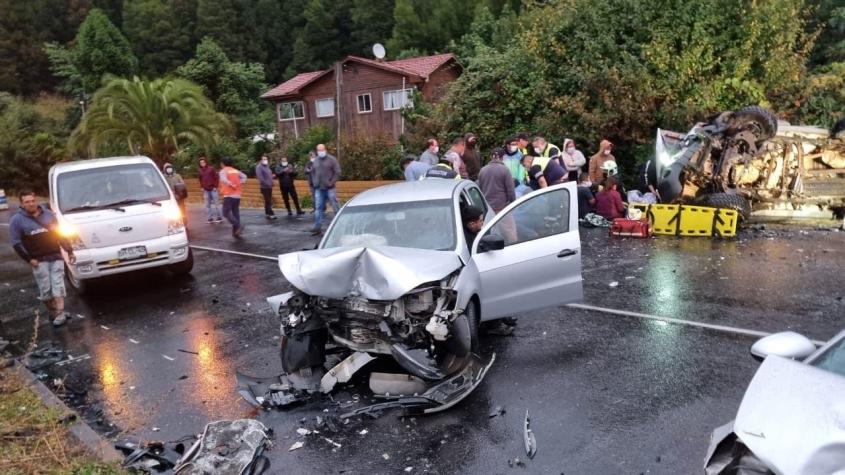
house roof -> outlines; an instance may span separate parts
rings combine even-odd
[[[454,54],[441,54],[429,56],[390,61],[378,61],[356,56],[348,56],[344,61],[353,61],[365,64],[402,75],[410,75],[425,79],[445,63],[455,58]],[[263,94],[260,98],[271,99],[296,94],[304,87],[323,75],[333,70],[327,70],[302,73],[282,83]]]
[[[284,96],[296,93],[303,87],[331,70],[323,70],[319,71],[301,73],[275,87],[261,95],[261,98],[265,99]]]

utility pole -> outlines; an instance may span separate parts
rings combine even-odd
[[[341,60],[335,64],[335,79],[336,85],[335,108],[335,116],[337,128],[336,139],[336,152],[339,160],[342,153],[341,139],[342,125],[342,109],[341,105],[342,97],[341,98],[342,90],[342,68],[343,62]]]

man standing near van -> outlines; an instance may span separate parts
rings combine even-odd
[[[35,192],[24,190],[19,195],[21,205],[19,211],[11,219],[9,227],[11,244],[16,253],[31,266],[39,291],[39,298],[52,314],[52,324],[57,327],[63,325],[67,319],[64,309],[64,300],[66,293],[64,282],[64,262],[60,251],[61,247],[67,252],[70,265],[76,261],[71,245],[58,235],[58,223],[54,215],[49,209],[37,204]]]
[[[244,227],[240,222],[239,210],[243,184],[247,178],[245,174],[233,167],[233,161],[231,157],[227,156],[222,159],[223,167],[219,173],[220,192],[223,197],[222,214],[232,226],[232,235],[235,237],[240,237],[243,231]]]
[[[208,164],[205,157],[200,157],[198,162],[199,164],[198,174],[200,183],[202,188],[207,212],[207,223],[221,223],[222,219],[218,205],[218,194],[217,190],[219,182],[219,177],[214,167]]]

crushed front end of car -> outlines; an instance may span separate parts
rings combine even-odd
[[[391,357],[406,373],[399,378],[385,379],[382,372],[370,385],[376,394],[393,399],[388,405],[417,409],[421,412],[456,403],[477,386],[492,361],[483,361],[473,353],[477,330],[477,315],[468,315],[458,305],[455,283],[463,265],[455,252],[409,249],[384,246],[368,248],[336,248],[292,253],[280,257],[280,268],[295,290],[268,299],[275,314],[280,318],[282,374],[276,382],[238,376],[242,395],[253,404],[268,406],[283,406],[306,399],[312,394],[331,392],[336,384],[349,381],[353,374],[378,356]],[[347,357],[331,368],[326,367],[329,352]]]

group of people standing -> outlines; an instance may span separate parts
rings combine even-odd
[[[244,227],[240,220],[240,203],[244,184],[247,180],[247,175],[235,167],[232,158],[227,156],[221,159],[222,167],[218,172],[204,156],[198,159],[198,178],[203,192],[208,224],[222,223],[224,217],[232,226],[232,236],[241,237]],[[336,214],[340,207],[337,199],[336,184],[340,177],[341,171],[338,160],[327,152],[324,144],[320,144],[309,154],[309,158],[302,171],[307,180],[314,204],[315,224],[311,231],[313,235],[320,235],[327,203],[331,205]],[[285,155],[279,156],[271,168],[269,156],[263,155],[254,169],[264,204],[265,219],[270,220],[277,219],[272,203],[273,189],[277,179],[279,188],[288,216],[304,215],[295,186],[294,181],[299,172],[294,164]],[[165,176],[173,189],[184,215],[184,202],[188,194],[178,192],[180,183],[184,188],[184,182],[180,176],[174,173],[171,164],[166,164],[164,168]],[[222,197],[222,211],[218,205]]]

